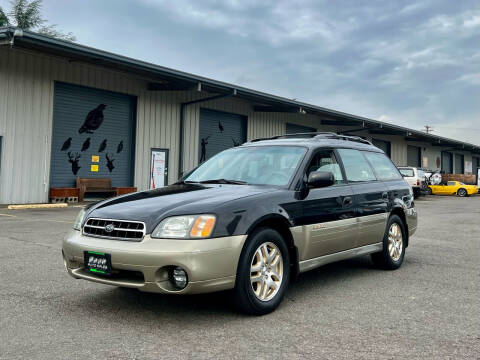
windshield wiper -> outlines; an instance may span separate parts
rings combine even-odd
[[[220,179],[212,179],[208,180],[201,181],[198,183],[205,184],[228,184],[243,185],[247,184],[247,182],[238,180]]]
[[[183,181],[178,181],[172,185],[177,185],[192,184],[197,184],[200,182],[196,181],[192,181],[186,180],[188,181],[181,180]]]

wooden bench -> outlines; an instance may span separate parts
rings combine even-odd
[[[112,194],[112,196],[116,196],[117,190],[111,186],[111,179],[107,178],[82,178],[76,177],[76,186],[79,190],[79,202],[83,201],[85,193],[99,193]]]

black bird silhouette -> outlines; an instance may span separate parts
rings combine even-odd
[[[103,110],[106,108],[106,104],[100,104],[94,109],[90,111],[87,115],[83,124],[78,131],[80,134],[85,132],[88,133],[92,134],[94,130],[96,130],[100,127],[104,120]]]
[[[218,125],[220,132],[222,132],[223,134],[224,128],[220,121],[219,120]]]
[[[91,137],[87,138],[84,142],[82,146],[81,151],[82,152],[86,151],[90,146],[90,138]]]
[[[106,149],[107,143],[107,139],[104,139],[102,143],[100,144],[98,152],[102,152]]]
[[[63,144],[61,150],[61,151],[65,151],[69,149],[71,146],[72,139],[70,136]]]
[[[120,142],[117,147],[117,153],[120,153],[123,149],[123,140],[121,141]]]

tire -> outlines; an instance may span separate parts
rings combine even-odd
[[[428,195],[432,195],[433,193],[431,188],[429,186],[426,190],[426,194]]]
[[[237,272],[236,282],[233,294],[235,303],[238,309],[242,312],[253,315],[263,315],[272,312],[278,307],[282,300],[288,286],[290,279],[290,260],[287,246],[282,236],[276,231],[270,228],[259,228],[250,235],[240,257]],[[278,253],[274,256],[274,249]],[[267,257],[263,256],[268,253]],[[251,281],[255,279],[258,281]]]
[[[372,254],[371,257],[373,262],[377,267],[388,270],[394,270],[399,268],[403,262],[405,254],[406,234],[405,226],[400,217],[396,215],[392,215],[388,220],[385,233],[383,240],[383,247],[382,251]]]
[[[463,188],[460,188],[457,192],[457,196],[462,197],[466,197],[468,194],[467,190]]]

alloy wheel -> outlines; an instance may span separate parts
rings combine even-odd
[[[270,242],[267,242],[260,245],[255,252],[251,261],[250,274],[250,279],[253,292],[258,299],[262,301],[268,301],[274,298],[277,294],[281,286],[283,278],[283,260],[281,251],[276,245]]]
[[[388,248],[389,254],[393,261],[398,261],[402,255],[403,247],[403,236],[402,231],[399,225],[395,222],[391,224],[388,235]]]

